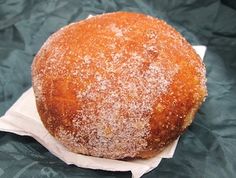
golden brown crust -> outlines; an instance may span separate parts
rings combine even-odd
[[[38,111],[43,123],[50,133],[70,150],[79,153],[89,155],[114,159],[135,158],[146,158],[151,157],[162,150],[179,136],[191,123],[197,110],[207,94],[204,64],[189,43],[174,29],[161,20],[137,13],[119,12],[98,16],[64,27],[50,37],[37,54],[32,65],[32,78]]]

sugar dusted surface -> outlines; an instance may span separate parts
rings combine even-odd
[[[192,107],[198,107],[205,95],[205,69],[191,47],[177,32],[162,21],[142,15],[134,15],[127,13],[121,14],[115,13],[93,17],[83,21],[66,26],[50,37],[35,58],[33,65],[33,85],[38,108],[43,122],[49,132],[53,135],[72,151],[84,154],[115,159],[140,156],[139,154],[145,151],[161,149],[182,132],[189,123],[181,127],[185,117]],[[177,113],[175,106],[186,106]],[[154,147],[148,142],[151,137],[155,140]],[[185,71],[189,72],[196,78],[189,78]],[[164,99],[164,97],[173,95],[172,100]],[[188,103],[181,101],[183,97]],[[169,138],[163,134],[170,134]],[[198,89],[203,93],[197,93]]]

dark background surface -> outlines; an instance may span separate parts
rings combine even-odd
[[[147,178],[178,178],[232,178],[236,176],[236,51],[236,0],[167,0],[154,0],[150,1],[132,0],[127,1],[121,0],[117,1],[111,0],[64,1],[54,0],[49,1],[17,0],[0,0],[0,115],[4,114],[7,110],[31,84],[30,67],[34,56],[44,41],[54,32],[66,24],[86,18],[90,14],[98,14],[116,11],[132,11],[145,13],[165,20],[172,25],[186,37],[191,44],[202,44],[208,47],[204,60],[207,69],[208,87],[209,96],[197,115],[194,122],[180,139],[174,158],[162,160],[158,168],[143,176]],[[121,177],[131,177],[131,172],[113,172],[84,169],[67,165],[55,157],[32,138],[19,136],[10,133],[0,132],[0,177],[8,178],[47,177],[81,177],[85,178],[96,177],[116,178]]]

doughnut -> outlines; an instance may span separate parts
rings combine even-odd
[[[149,158],[159,153],[181,135],[192,122],[197,111],[204,101],[207,95],[205,66],[199,56],[182,35],[164,21],[144,14],[125,12],[115,12],[95,16],[63,27],[48,38],[34,58],[32,65],[32,84],[36,100],[37,109],[44,126],[53,137],[70,151],[75,153],[97,157],[113,159],[126,159]]]

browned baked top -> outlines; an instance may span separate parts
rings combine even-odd
[[[200,58],[188,42],[173,28],[161,20],[141,14],[124,12],[117,12],[93,17],[77,23],[73,23],[61,29],[49,37],[36,56],[32,65],[32,78],[38,111],[43,123],[50,133],[71,151],[88,155],[117,159],[140,157],[144,158],[152,156],[164,148],[179,136],[192,121],[195,113],[203,101],[207,93],[206,88],[205,68]]]

